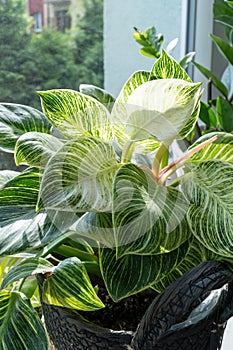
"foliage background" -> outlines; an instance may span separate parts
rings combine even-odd
[[[86,0],[84,3],[85,14],[81,19],[77,19],[77,24],[75,30],[66,31],[65,33],[60,32],[55,29],[44,29],[41,34],[35,34],[32,29],[32,19],[26,16],[25,11],[25,0],[0,0],[0,16],[1,20],[0,31],[0,101],[24,104],[40,109],[40,101],[35,91],[42,90],[65,88],[78,90],[81,83],[93,84],[103,88],[103,0]],[[13,168],[12,156],[7,156],[0,153],[0,169],[6,168],[10,161]]]

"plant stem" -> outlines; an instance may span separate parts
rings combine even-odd
[[[60,246],[55,248],[53,251],[53,252],[61,255],[67,257],[73,257],[73,256],[77,257],[81,260],[87,261],[94,262],[98,263],[98,259],[95,255],[88,253],[76,248],[68,246],[64,244]]]
[[[152,167],[152,171],[154,175],[158,178],[161,165],[161,162],[165,153],[168,152],[168,148],[163,142],[156,153],[153,163]]]
[[[127,163],[131,161],[129,160],[131,160],[134,148],[134,143],[135,145],[134,141],[128,140],[130,141],[127,141],[124,148],[122,153],[122,157],[121,159],[122,163]]]
[[[160,184],[164,184],[171,175],[179,168],[189,159],[196,153],[219,138],[219,137],[220,136],[216,135],[214,136],[208,140],[198,145],[187,152],[177,160],[173,162],[166,167],[161,170],[159,174],[159,178],[158,181]]]

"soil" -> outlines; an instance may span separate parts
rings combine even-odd
[[[89,312],[85,311],[79,312],[83,317],[89,321],[98,325],[105,328],[109,328],[115,330],[122,330],[135,331],[140,321],[146,310],[157,295],[156,291],[149,289],[126,298],[116,303],[112,300],[107,291],[103,285],[98,284],[98,295],[104,304],[106,308],[93,312]]]

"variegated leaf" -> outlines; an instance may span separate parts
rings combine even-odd
[[[168,274],[171,270],[183,260],[189,247],[189,243],[185,243],[172,252],[156,255],[126,255],[119,259],[116,259],[116,254],[115,250],[107,249],[102,249],[100,252],[100,265],[104,281],[107,289],[110,295],[115,302],[149,287],[156,281],[158,281]]]
[[[46,167],[44,172],[40,189],[40,203],[45,207],[51,209],[67,210],[72,212],[77,211],[83,212],[88,211],[107,211],[111,206],[112,197],[111,188],[112,182],[116,171],[120,165],[117,160],[117,157],[113,147],[109,144],[95,138],[89,137],[83,137],[69,142],[68,142],[51,158]]]
[[[93,98],[76,91],[70,90],[50,90],[48,91],[38,92],[41,98],[43,111],[50,122],[64,135],[69,139],[72,138],[76,138],[83,135],[96,137],[109,142],[113,137],[110,122],[110,115],[105,106]]]
[[[42,133],[34,132],[28,132],[21,136],[18,140],[16,144],[15,151],[15,155],[16,165],[23,164],[38,167],[44,167],[50,158],[63,146],[63,142],[57,138],[51,135]]]
[[[163,50],[162,53],[161,57],[157,60],[152,68],[151,72],[151,76],[155,79],[171,79],[169,78],[175,79],[179,79],[184,80],[189,82],[193,82],[192,81],[186,72],[176,60]]]
[[[163,278],[160,281],[156,282],[153,288],[158,291],[161,292],[172,283],[179,278],[185,273],[202,262],[212,260],[225,262],[229,268],[233,269],[233,259],[223,257],[209,250],[205,247],[193,236],[190,241],[190,246],[183,260],[176,266]]]
[[[41,112],[31,107],[17,104],[1,103],[0,106],[0,149],[4,151],[13,153],[16,141],[24,133],[32,131],[36,131],[49,134],[52,126]]]
[[[213,133],[209,133],[203,136],[196,141],[189,149],[191,149],[196,146],[208,140],[217,134],[218,138],[218,139],[213,142],[207,146],[206,146],[201,150],[197,153],[196,153],[188,160],[191,162],[198,162],[206,160],[211,160],[216,159],[225,161],[229,162],[233,162],[233,134],[220,132],[217,132]]]
[[[49,350],[49,344],[45,329],[37,313],[33,308],[25,296],[21,293],[2,290],[0,293],[0,348],[6,350],[39,350]]]
[[[39,191],[40,175],[36,169],[30,169],[14,177],[3,186],[0,190],[0,256],[18,253],[33,247],[37,247],[51,240],[59,234],[61,227],[54,225],[46,214],[42,212],[36,213],[36,204]]]
[[[121,115],[121,123],[125,125],[124,133],[128,135],[128,139],[135,141],[151,138],[161,141],[169,142],[175,138],[187,124],[197,105],[200,93],[200,83],[196,84],[187,82],[180,79],[161,79],[148,82],[140,86],[132,93],[128,99],[127,111],[127,115]]]
[[[228,163],[220,160],[210,160],[201,162],[191,167],[191,172],[189,172],[182,178],[181,185],[184,193],[190,202],[190,206],[187,215],[189,225],[192,232],[199,241],[208,249],[220,255],[233,258],[233,236],[232,232],[233,222],[233,184],[232,180],[233,176],[233,167],[232,163]]]
[[[15,177],[20,174],[20,172],[9,170],[1,170],[0,173],[0,188],[6,183]]]
[[[43,299],[46,303],[70,308],[75,309],[87,311],[92,311],[100,309],[104,307],[104,305],[97,295],[91,283],[85,268],[84,264],[77,258],[68,258],[63,261],[57,266],[55,267],[53,272],[48,274],[44,283],[43,288]]]
[[[113,225],[112,218],[112,213],[96,212],[89,212],[91,213],[86,213],[78,220],[71,226],[71,229],[79,235],[83,236],[91,240],[91,245],[97,247],[101,245],[111,248],[115,247],[115,241]]]
[[[158,184],[152,177],[133,164],[126,164],[120,168],[115,177],[113,189],[114,193],[113,210],[113,219],[117,251],[117,256],[122,256],[126,254],[141,254],[145,255],[154,254],[159,254],[165,251],[167,252],[175,249],[181,245],[190,235],[190,231],[188,228],[185,217],[189,204],[181,192],[173,188],[166,187]]]
[[[81,93],[90,96],[94,98],[100,102],[111,112],[115,99],[111,94],[104,90],[96,86],[92,85],[85,84],[81,84],[79,88]]]
[[[52,270],[53,269],[53,265],[47,260],[39,257],[31,257],[33,258],[28,258],[21,261],[17,264],[12,267],[5,277],[2,283],[1,288],[3,289],[5,288],[11,283],[30,276],[40,273],[44,273]]]

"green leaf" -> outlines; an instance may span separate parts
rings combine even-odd
[[[181,79],[189,82],[193,82],[192,81],[186,72],[177,61],[168,54],[163,50],[162,53],[161,57],[156,61],[151,71],[151,76],[153,76],[155,80],[156,79]]]
[[[144,47],[140,49],[140,53],[145,56],[147,57],[154,58],[158,58],[160,56],[159,52],[152,47],[148,46],[144,46]]]
[[[201,65],[195,62],[193,62],[193,63],[207,79],[211,79],[212,82],[215,87],[226,97],[228,96],[228,92],[226,86],[210,71]]]
[[[211,160],[202,162],[192,166],[191,171],[186,174],[182,179],[181,184],[182,189],[187,198],[190,202],[190,206],[187,213],[187,217],[190,228],[195,237],[208,249],[220,255],[233,258],[233,238],[232,234],[233,216],[233,208],[232,204],[233,192],[233,164],[218,160]]]
[[[184,243],[177,249],[171,252],[157,255],[127,255],[119,259],[116,259],[116,251],[109,249],[101,249],[100,254],[100,266],[105,284],[111,298],[116,302],[128,296],[132,295],[149,287],[156,281],[158,281],[168,274],[173,268],[182,261],[189,247],[188,243]]]
[[[228,162],[233,162],[233,135],[228,133],[219,132],[215,132],[213,133],[209,133],[205,135],[200,138],[194,143],[192,145],[189,149],[189,150],[206,141],[213,137],[214,135],[218,135],[218,139],[213,142],[207,146],[206,146],[201,150],[193,155],[188,161],[193,162],[200,162],[206,160],[212,160],[216,159]]]
[[[37,257],[33,257],[33,258],[24,259],[24,260],[19,262],[19,263],[12,267],[5,277],[2,283],[1,287],[2,289],[6,288],[6,286],[13,282],[17,281],[23,278],[34,275],[40,273],[42,273],[50,271],[53,266],[50,262],[45,259]]]
[[[128,99],[128,119],[126,119],[126,115],[121,115],[121,123],[125,124],[124,132],[127,134],[129,139],[134,141],[152,138],[161,141],[169,142],[175,138],[189,122],[190,118],[194,111],[199,100],[201,83],[194,84],[180,79],[161,79],[148,82],[140,86],[132,93]]]
[[[186,212],[189,204],[181,192],[173,188],[168,188],[164,186],[157,184],[155,180],[133,164],[126,164],[121,167],[117,173],[114,182],[113,189],[114,193],[113,212],[113,219],[117,251],[117,256],[120,257],[126,254],[159,254],[165,251],[167,252],[178,248],[183,242],[187,240],[190,234],[185,219]]]
[[[76,91],[70,90],[48,90],[50,91],[39,92],[41,99],[42,107],[47,118],[61,133],[69,139],[72,138],[76,138],[83,135],[96,137],[104,140],[105,141],[109,141],[113,138],[108,111],[105,106],[92,97],[88,96]]]
[[[15,155],[16,165],[24,164],[37,167],[44,167],[50,158],[63,146],[63,142],[57,138],[51,135],[35,132],[28,132],[21,136],[18,140],[15,147]]]
[[[212,107],[208,104],[202,101],[201,101],[200,105],[201,105],[199,116],[200,119],[208,126],[212,128],[217,128],[218,124],[217,116],[216,116],[214,111]]]
[[[111,206],[111,187],[115,173],[120,165],[117,161],[117,156],[112,146],[100,140],[90,137],[83,137],[69,142],[68,142],[51,158],[46,167],[44,172],[40,189],[40,199],[44,207],[51,209],[61,209],[73,212],[78,211],[82,212],[89,211],[103,211],[108,210]]]
[[[81,84],[79,88],[81,93],[92,97],[99,101],[101,103],[111,112],[115,99],[111,94],[104,90],[100,88],[93,85],[83,84]]]
[[[233,63],[233,47],[232,47],[225,41],[219,37],[212,34],[210,34],[210,35],[212,39],[216,44],[219,50],[232,65]]]
[[[190,52],[188,53],[183,57],[179,63],[182,68],[185,69],[188,67],[189,63],[191,63],[192,62],[195,55],[195,52]]]
[[[23,134],[30,131],[36,131],[49,134],[51,131],[51,125],[46,119],[44,115],[39,111],[31,107],[16,104],[0,103],[0,149],[4,151],[13,153],[14,151],[15,144],[18,138]]]
[[[91,283],[85,268],[84,264],[77,258],[68,258],[63,261],[57,266],[54,269],[53,273],[46,276],[46,280],[43,286],[43,301],[49,304],[87,311],[94,311],[100,309],[104,307],[104,305],[98,297]]]
[[[46,214],[42,212],[37,214],[35,211],[39,190],[40,176],[35,169],[29,169],[7,182],[0,190],[0,256],[12,254],[26,250],[30,248],[39,246],[54,238],[60,233],[59,226],[54,225]]]
[[[217,99],[216,107],[218,115],[219,122],[222,129],[227,132],[232,132],[233,130],[233,105],[225,99],[223,97],[219,96]]]
[[[3,289],[0,293],[0,348],[6,350],[49,350],[49,344],[45,329],[41,322],[37,313],[32,307],[29,302],[23,294],[15,292],[10,292]]]
[[[231,28],[233,28],[233,24],[232,15],[231,16],[225,15],[218,15],[220,16],[216,16],[214,19],[215,21],[227,26]]]
[[[229,64],[225,70],[222,76],[221,80],[223,84],[227,87],[228,93],[228,100],[231,101],[233,97],[233,65]]]

